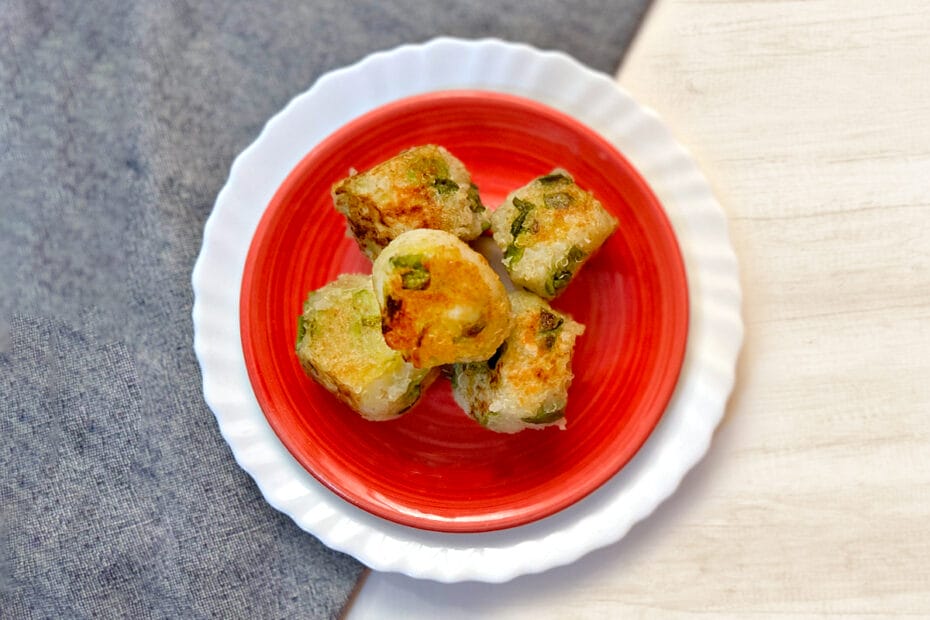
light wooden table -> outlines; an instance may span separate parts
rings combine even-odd
[[[479,584],[444,585],[385,574],[371,574],[350,610],[349,618],[541,618],[688,617],[930,616],[930,3],[915,0],[863,1],[658,0],[618,76],[640,102],[656,109],[702,166],[729,217],[744,289],[746,334],[734,395],[708,454],[673,497],[619,543],[593,553],[576,564],[498,586]]]

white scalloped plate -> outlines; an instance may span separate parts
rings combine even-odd
[[[205,228],[203,246],[192,275],[194,346],[203,374],[205,399],[238,463],[253,477],[268,502],[331,548],[350,554],[373,569],[448,582],[469,580],[499,582],[572,562],[594,549],[616,542],[667,498],[706,451],[733,386],[736,361],[742,340],[741,299],[736,260],[730,243],[725,215],[695,163],[655,115],[633,101],[610,77],[588,69],[566,55],[495,40],[470,41],[442,38],[419,45],[409,45],[370,56],[355,65],[326,74],[267,123],[257,140],[236,159]],[[420,530],[386,521],[354,507],[325,488],[296,462],[269,427],[252,391],[244,361],[239,328],[239,291],[246,254],[261,214],[288,173],[323,138],[352,119],[390,101],[417,94],[455,88],[484,89],[528,97],[565,112],[599,132],[632,162],[660,199],[676,232],[688,275],[691,310],[687,353],[676,391],[660,423],[632,461],[597,491],[557,514],[520,527],[486,533],[450,534]]]

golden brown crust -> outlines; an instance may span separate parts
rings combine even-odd
[[[464,240],[473,239],[489,226],[487,211],[481,203],[476,187],[472,183],[470,174],[463,164],[445,149],[434,145],[424,145],[409,149],[365,172],[348,177],[333,185],[332,196],[335,208],[346,216],[350,231],[365,254],[374,259],[389,242],[405,231],[423,228],[444,230]]]
[[[513,282],[546,299],[552,299],[558,296],[591,256],[615,230],[617,221],[592,194],[579,187],[567,173],[557,170],[551,174],[538,178],[511,193],[506,200],[490,217],[494,239],[504,255],[504,264]]]
[[[297,357],[304,371],[333,394],[367,419],[386,420],[396,417],[416,404],[421,394],[436,376],[434,372],[415,369],[385,343],[381,335],[379,307],[375,299],[370,277],[357,274],[343,274],[336,280],[310,293],[298,321]]]
[[[404,234],[389,245],[375,263],[373,275],[382,313],[382,327],[385,340],[389,347],[402,352],[405,359],[419,368],[468,360],[486,359],[494,353],[509,329],[509,301],[503,285],[484,258],[455,237],[441,231],[415,230]]]
[[[540,297],[525,291],[516,291],[510,294],[513,315],[511,332],[496,354],[489,361],[455,365],[454,371],[454,396],[459,405],[481,425],[498,432],[513,433],[529,428],[542,428],[553,425],[565,428],[564,413],[567,403],[568,389],[573,377],[571,363],[575,339],[584,332],[584,326],[574,321],[566,314],[555,311]]]

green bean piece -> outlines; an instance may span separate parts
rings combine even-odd
[[[558,330],[564,324],[564,319],[561,317],[544,309],[540,310],[539,333],[546,333]]]
[[[586,256],[585,252],[576,246],[572,246],[567,254],[565,258],[565,266],[559,268],[551,273],[545,284],[545,292],[551,296],[554,296],[569,284],[574,274],[576,267]]]
[[[428,287],[430,280],[430,274],[425,268],[421,268],[417,269],[412,269],[402,274],[402,288],[406,290],[422,290]]]
[[[297,336],[295,346],[295,348],[299,348],[299,346],[305,335],[307,331],[305,321],[303,315],[298,316],[297,331]]]
[[[481,200],[478,186],[473,183],[471,183],[467,191],[467,197],[469,201],[469,208],[474,213],[483,213],[486,209]],[[490,226],[488,223],[486,226]]]
[[[565,413],[564,408],[560,407],[552,410],[546,410],[545,408],[541,408],[535,415],[521,418],[523,422],[531,424],[547,424],[555,422],[564,417]]]
[[[538,178],[537,181],[542,184],[549,185],[564,182],[570,182],[573,180],[566,175],[561,173],[554,173],[552,174],[546,175]]]
[[[518,215],[514,219],[511,225],[511,234],[515,239],[524,229],[524,224],[529,212],[535,208],[534,204],[516,197],[513,200],[513,204],[518,211]]]
[[[524,250],[522,247],[518,246],[514,243],[510,243],[507,247],[504,252],[503,257],[505,259],[510,259],[510,265],[518,261],[522,258]]]
[[[433,185],[441,195],[455,192],[459,189],[459,185],[451,179],[445,178],[437,178],[433,183]]]
[[[428,287],[430,280],[430,274],[427,268],[423,264],[424,255],[418,254],[413,254],[409,255],[401,255],[390,258],[391,265],[399,270],[403,270],[401,274],[402,288],[408,290],[422,290]]]

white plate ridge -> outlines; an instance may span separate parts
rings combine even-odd
[[[736,259],[729,237],[726,218],[698,167],[654,113],[637,104],[612,78],[585,67],[565,54],[492,39],[475,41],[442,38],[371,55],[356,64],[327,74],[270,120],[255,141],[235,161],[205,226],[203,245],[192,274],[194,347],[203,375],[204,397],[239,465],[253,478],[267,501],[331,548],[350,554],[373,569],[444,582],[468,581],[500,582],[573,562],[590,551],[619,541],[634,524],[654,511],[705,453],[734,385],[736,360],[742,343],[741,296]],[[270,428],[252,390],[246,370],[239,328],[239,294],[245,259],[259,219],[286,175],[326,136],[363,113],[402,97],[445,89],[483,89],[528,97],[573,116],[605,137],[636,167],[662,203],[678,239],[688,278],[690,312],[687,350],[677,388],[659,424],[633,459],[616,475],[588,497],[550,517],[517,528],[483,533],[451,534],[421,530],[385,521],[351,505],[321,485],[297,463]]]

